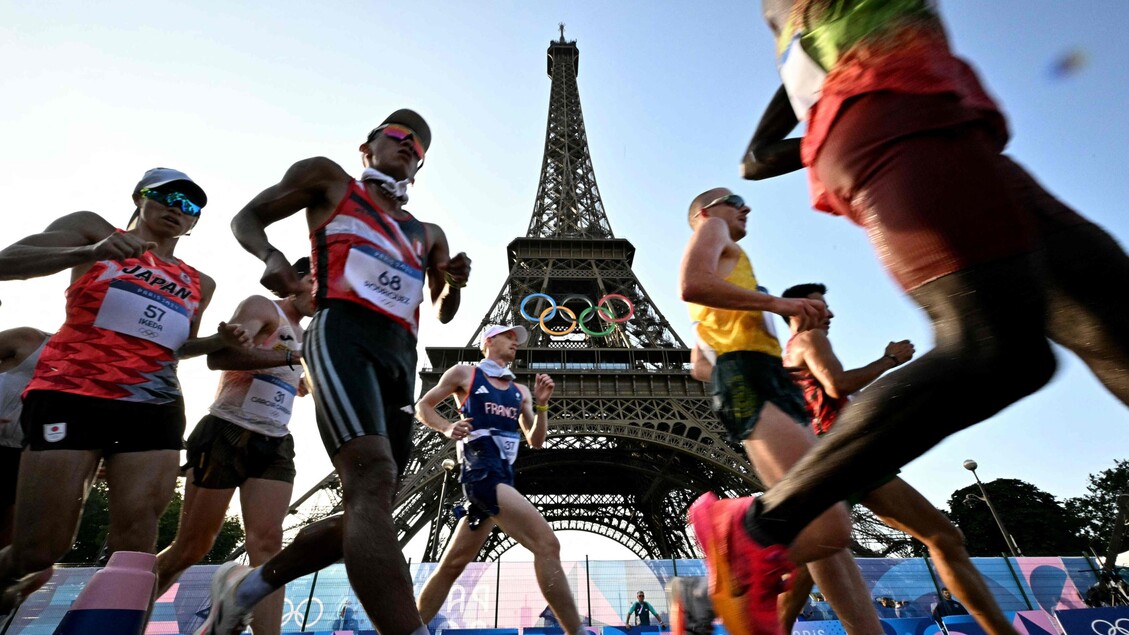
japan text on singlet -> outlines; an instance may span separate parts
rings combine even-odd
[[[482,469],[507,474],[511,472],[511,465],[517,458],[520,436],[519,418],[521,413],[523,399],[521,391],[513,381],[507,389],[496,389],[481,371],[476,367],[467,397],[460,408],[460,412],[471,421],[472,430],[465,440],[458,442],[457,449],[459,460],[463,465],[464,471]]]
[[[201,298],[199,272],[181,261],[167,263],[148,251],[143,256],[117,261],[98,261],[66,290],[66,321],[45,347],[27,390],[50,390],[101,398],[157,404],[169,403],[180,398],[181,390],[176,374],[176,350],[187,341]]]
[[[302,373],[302,367],[298,364],[292,369],[286,365],[271,368],[248,371],[224,371],[221,375],[215,399],[209,410],[212,415],[252,431],[271,437],[283,437],[289,434],[288,426]],[[279,315],[278,328],[259,345],[261,349],[294,352],[296,360],[302,348],[302,333],[294,329],[290,321],[278,303],[273,303]]]
[[[830,396],[815,376],[808,370],[794,370],[792,374],[793,379],[802,389],[806,406],[811,417],[811,426],[814,433],[820,435],[827,433],[834,424],[841,409],[849,403],[849,398],[845,396],[836,398]],[[795,335],[786,343],[784,358],[788,360],[788,350],[796,336]]]
[[[425,225],[405,211],[406,218],[398,219],[381,209],[368,194],[362,182],[353,181],[330,219],[311,233],[316,299],[320,306],[327,300],[339,299],[354,302],[385,315],[408,330],[413,336],[417,335],[419,308],[424,296],[428,244]]]
[[[772,321],[772,314],[758,311],[720,309],[688,303],[691,318],[696,324],[698,339],[716,355],[737,351],[747,351],[760,352],[779,357],[781,350]],[[724,279],[728,282],[746,289],[764,291],[758,284],[751,264],[746,254],[739,248],[739,258],[733,269]]]

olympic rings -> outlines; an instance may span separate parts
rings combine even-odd
[[[549,295],[542,293],[534,293],[524,297],[519,305],[519,313],[526,319],[532,322],[538,322],[543,332],[551,336],[562,337],[571,333],[579,327],[582,332],[592,337],[604,337],[614,332],[617,324],[627,322],[634,314],[635,306],[631,300],[622,294],[607,294],[594,304],[587,296],[572,294],[564,297],[559,303]],[[552,329],[546,324],[546,320],[553,320],[559,312],[571,320],[570,326],[562,331]],[[539,298],[543,299],[550,304],[537,316],[529,314],[526,307],[530,301]],[[579,316],[564,304],[574,300],[585,301],[589,306],[580,312]],[[605,330],[599,331],[590,328],[586,325],[594,316],[609,324]],[[621,317],[617,317],[612,307],[612,300],[619,300],[627,306],[627,312]]]

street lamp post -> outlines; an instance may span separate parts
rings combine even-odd
[[[438,550],[439,525],[442,520],[443,505],[445,501],[445,495],[448,478],[450,473],[456,465],[455,461],[449,458],[444,460],[441,464],[444,470],[441,485],[441,492],[436,516],[430,529],[426,548],[425,549],[425,559],[432,561],[438,561],[438,555],[434,552]]]
[[[976,472],[978,465],[974,460],[969,459],[963,462],[963,467],[972,472],[982,495],[977,497],[975,494],[969,494],[966,498],[966,503],[969,497],[979,499],[985,502],[1000,531],[1013,558],[1017,558],[1022,555],[1012,536],[1006,529],[1003,522],[991,501],[985,489]]]

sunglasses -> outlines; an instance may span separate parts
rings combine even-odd
[[[744,199],[740,196],[736,194],[730,194],[714,200],[701,207],[702,210],[719,205],[727,205],[739,209],[746,206]]]
[[[396,124],[389,124],[379,130],[385,135],[394,140],[399,141],[410,140],[412,149],[420,161],[424,160],[425,151],[415,132],[410,128]]]
[[[174,207],[179,209],[183,213],[195,217],[200,216],[202,210],[201,206],[193,202],[186,194],[174,191],[168,192],[162,192],[154,189],[142,188],[139,193],[144,198],[155,201],[168,207]]]

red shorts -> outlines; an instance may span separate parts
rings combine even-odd
[[[836,120],[812,167],[829,191],[834,209],[865,228],[884,266],[905,290],[912,290],[929,281],[960,270],[1032,251],[1035,244],[1030,216],[1021,210],[1009,183],[997,141],[980,122],[980,115],[962,107],[954,95],[913,95],[889,92],[864,94],[848,103]]]

